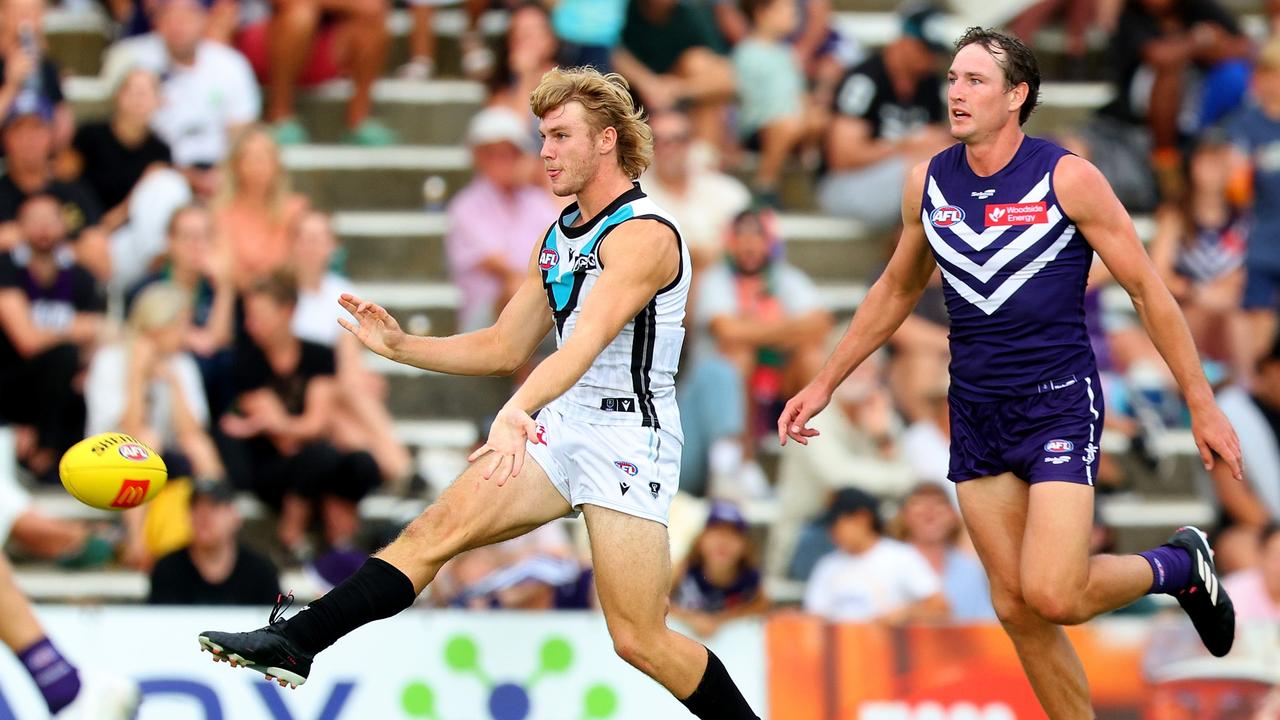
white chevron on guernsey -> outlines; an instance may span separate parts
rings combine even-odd
[[[988,315],[994,314],[1016,291],[1049,263],[1053,261],[1074,235],[1076,230],[1074,224],[1066,227],[1059,238],[1038,257],[1014,273],[989,296],[985,298],[949,271],[939,266],[943,276],[962,297]]]
[[[946,242],[928,220],[927,215],[922,214],[927,238],[937,254],[946,261],[971,275],[982,283],[986,283],[1008,264],[1030,248],[1058,225],[1064,219],[1059,207],[1055,206],[1047,214],[1047,222],[1032,225],[993,255],[984,263],[979,265],[955,249]]]
[[[994,226],[986,229],[980,234],[976,233],[962,220],[947,228],[976,251],[982,251],[1003,235],[1011,226]],[[1050,188],[1050,176],[1048,172],[1021,200],[1018,204],[1037,202],[1044,199],[1048,195]],[[931,175],[928,179],[927,190],[929,197],[935,208],[950,205]],[[926,228],[932,224],[926,222]]]

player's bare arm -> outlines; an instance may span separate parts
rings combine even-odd
[[[785,445],[788,437],[806,445],[808,438],[818,435],[818,431],[807,426],[808,421],[825,408],[834,389],[865,359],[888,340],[909,315],[923,293],[936,265],[927,243],[921,217],[921,199],[928,166],[927,162],[914,166],[904,185],[902,208],[903,229],[896,249],[881,277],[874,283],[856,312],[847,331],[816,377],[798,394],[788,402],[779,418],[777,429],[780,443]]]
[[[1212,469],[1215,454],[1226,462],[1237,480],[1243,479],[1240,444],[1234,430],[1215,402],[1212,390],[1203,373],[1193,339],[1180,309],[1142,245],[1127,212],[1099,170],[1087,161],[1075,156],[1063,156],[1054,171],[1054,183],[1060,204],[1121,286],[1127,291],[1145,328],[1172,372],[1188,404],[1192,417],[1192,429],[1206,469]]]
[[[469,459],[474,460],[493,452],[484,476],[502,483],[519,473],[524,461],[526,439],[534,437],[536,425],[530,414],[564,393],[583,376],[600,353],[661,289],[675,279],[679,271],[680,251],[674,233],[665,224],[650,220],[633,220],[620,226],[610,234],[599,250],[602,271],[582,309],[572,333],[560,348],[541,363],[495,417],[487,443],[476,450]]]
[[[553,322],[537,263],[539,246],[535,246],[523,284],[503,309],[494,325],[474,332],[446,337],[415,336],[405,333],[394,318],[381,306],[350,294],[342,294],[338,303],[355,317],[356,323],[340,318],[339,323],[372,351],[393,361],[431,371],[468,376],[509,375],[524,364],[552,327]]]

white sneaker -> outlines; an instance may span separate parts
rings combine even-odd
[[[141,701],[141,692],[135,681],[124,677],[81,670],[81,688],[74,701],[57,715],[58,720],[134,720]]]

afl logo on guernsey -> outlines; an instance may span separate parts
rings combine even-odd
[[[956,206],[947,205],[935,208],[930,216],[931,223],[936,227],[948,227],[963,221],[965,217],[964,210]]]
[[[543,270],[549,270],[556,266],[559,261],[559,256],[557,250],[550,248],[544,248],[541,252],[539,258],[539,267]]]
[[[1044,445],[1044,451],[1052,453],[1065,453],[1074,450],[1074,445],[1071,441],[1063,439],[1055,439],[1048,442]]]

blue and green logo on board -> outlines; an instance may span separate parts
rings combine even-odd
[[[487,710],[491,720],[526,720],[533,709],[531,695],[533,689],[542,679],[566,673],[574,663],[573,647],[563,637],[553,636],[543,642],[540,649],[538,668],[523,682],[495,679],[483,670],[479,646],[473,637],[459,633],[445,643],[443,659],[447,667],[454,673],[471,676],[487,689]],[[437,693],[428,682],[414,681],[407,685],[401,695],[402,708],[408,717],[426,720],[444,720],[436,706]],[[617,693],[611,686],[597,683],[588,687],[581,696],[578,714],[584,720],[604,720],[615,715],[619,706]]]

